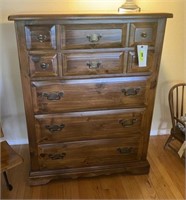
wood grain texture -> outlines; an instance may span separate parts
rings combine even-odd
[[[70,179],[59,180],[53,181],[46,185],[40,186],[29,186],[28,182],[29,160],[28,153],[29,155],[28,145],[12,146],[24,159],[24,163],[8,171],[9,178],[14,187],[13,191],[8,191],[3,178],[1,180],[1,199],[185,199],[185,168],[184,163],[175,152],[168,148],[165,151],[163,147],[168,135],[163,136],[152,136],[150,139],[148,157],[151,167],[150,173],[148,175],[134,176],[119,175],[105,176],[100,176],[92,178]]]

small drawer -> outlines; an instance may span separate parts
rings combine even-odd
[[[26,41],[26,45],[28,50],[46,49],[56,49],[56,26],[54,25],[27,25],[29,26],[25,26]]]
[[[107,48],[122,47],[125,45],[126,41],[127,24],[100,24],[90,25],[86,24],[84,25],[66,25],[62,26],[62,30],[61,39],[62,42],[61,47],[63,49],[83,49],[102,48]]]
[[[113,52],[109,53],[85,53],[79,54],[75,53],[69,54],[64,54],[63,59],[63,75],[66,76],[87,75],[114,74],[119,74],[123,73],[124,63],[124,53],[122,52]]]
[[[35,113],[50,113],[71,111],[94,110],[96,109],[119,108],[144,107],[146,103],[146,79],[149,77],[133,77],[132,82],[130,77],[126,78],[91,79],[77,80],[55,81],[48,81],[32,82],[32,92],[34,108]]]
[[[129,46],[135,46],[139,44],[154,46],[155,44],[157,33],[157,22],[151,22],[147,23],[149,22],[145,23],[132,23],[130,26],[130,31]]]
[[[128,52],[127,67],[127,73],[130,74],[130,73],[133,74],[143,74],[143,75],[152,73],[153,71],[153,67],[155,66],[154,61],[155,63],[154,57],[155,59],[154,50],[148,50],[147,55],[147,66],[143,67],[139,67],[138,62],[138,60],[137,51],[130,51]]]
[[[132,136],[128,138],[109,139],[99,140],[92,140],[72,142],[54,144],[44,145],[38,145],[38,158],[41,171],[42,170],[65,169],[80,167],[87,167],[108,165],[113,164],[121,164],[124,162],[128,162],[138,160],[140,159],[139,147],[141,142],[142,137],[140,135]]]
[[[95,139],[114,138],[123,137],[127,138],[133,135],[139,135],[142,130],[142,121],[145,109],[143,108],[139,108],[137,109],[123,109],[103,111],[76,112],[67,113],[61,114],[39,115],[35,115],[36,123],[37,143],[40,144],[55,143],[62,142],[77,141],[82,140]]]
[[[31,78],[44,77],[57,77],[59,76],[58,61],[58,55],[56,54],[29,54],[30,73]]]

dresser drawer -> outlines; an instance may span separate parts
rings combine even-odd
[[[29,54],[29,59],[30,71],[30,75],[32,78],[45,77],[59,77],[59,70],[58,61],[58,57],[57,53],[49,53],[41,54],[43,53],[38,53],[36,54]]]
[[[147,55],[147,65],[142,67],[139,67],[138,60],[137,51],[129,51],[128,53],[127,68],[126,72],[129,74],[141,74],[139,75],[145,74],[143,75],[153,73],[155,64],[155,54],[154,50],[148,50]]]
[[[54,25],[27,25],[26,27],[25,25],[26,42],[26,46],[28,50],[46,49],[56,49],[56,26]]]
[[[55,81],[50,81],[32,82],[32,92],[34,108],[34,113],[50,113],[70,111],[76,111],[100,109],[117,108],[144,107],[146,102],[146,77],[133,78],[131,82],[130,76],[129,78],[117,78],[93,79],[77,80]]]
[[[125,24],[90,24],[92,25],[86,24],[82,25],[78,24],[80,25],[66,25],[62,26],[62,30],[61,39],[62,43],[61,48],[64,49],[83,49],[102,48],[106,48],[121,47],[125,46],[126,40],[127,25]]]
[[[119,74],[123,73],[124,63],[124,53],[122,52],[112,52],[110,53],[84,53],[80,54],[74,53],[68,54],[64,54],[63,59],[63,75],[66,76],[86,75],[90,75],[111,74]]]
[[[157,22],[145,22],[147,23],[141,22],[137,22],[135,23],[131,23],[130,28],[129,46],[135,46],[139,44],[154,46],[156,41],[157,31]]]
[[[141,134],[142,130],[142,121],[145,109],[141,108],[142,109],[125,109],[101,111],[78,112],[74,112],[61,114],[39,115],[34,116],[36,120],[35,127],[36,125],[37,141],[38,144],[63,142],[85,140],[92,139],[115,138],[122,137],[126,137],[126,138],[131,136],[131,134],[136,135]]]
[[[64,169],[82,167],[100,166],[104,165],[115,164],[119,164],[125,162],[134,161],[140,159],[140,148],[139,148],[141,141],[140,135],[136,136],[131,135],[129,138],[108,139],[100,140],[92,140],[72,142],[64,143],[60,143],[53,145],[52,144],[48,145],[38,145],[38,156],[40,168],[41,170]]]

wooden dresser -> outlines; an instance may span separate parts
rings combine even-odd
[[[157,82],[161,56],[166,22],[167,18],[171,18],[173,14],[165,13],[138,13],[132,14],[57,15],[15,15],[9,16],[9,20],[14,20],[16,32],[26,116],[28,132],[31,166],[29,178],[31,185],[44,184],[53,179],[64,178],[73,178],[102,175],[108,175],[114,173],[139,174],[145,174],[149,172],[149,164],[147,160],[147,153]],[[143,67],[138,66],[137,45],[148,45],[147,65]]]

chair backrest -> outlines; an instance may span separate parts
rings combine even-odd
[[[183,121],[180,121],[181,117],[184,116],[186,117],[186,83],[180,83],[175,85],[170,89],[168,99],[169,97],[169,104],[171,116],[172,124],[173,128],[175,128],[178,122],[180,123]]]
[[[3,132],[2,127],[0,122],[0,138],[3,137],[4,137],[4,136]]]

